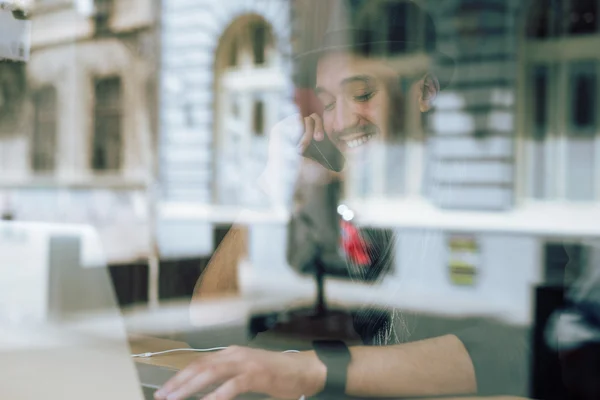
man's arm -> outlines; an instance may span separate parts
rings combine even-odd
[[[198,280],[195,287],[192,302],[197,301],[203,298],[211,298],[217,296],[228,296],[238,294],[238,276],[237,271],[239,261],[246,256],[247,250],[247,230],[244,226],[238,225],[234,225],[227,233],[211,258],[208,264]]]
[[[450,395],[455,394],[473,394],[477,392],[477,388],[474,368],[468,353],[460,340],[453,334],[410,343],[387,346],[360,346],[351,348],[352,361],[349,367],[346,395],[362,397],[403,397],[412,396],[416,397]],[[325,376],[319,378],[324,382]]]
[[[456,336],[449,335],[406,344],[381,347],[371,346],[351,347],[352,361],[349,366],[346,395],[362,397],[393,397],[398,398],[474,394],[476,390],[475,376],[472,363],[465,348]],[[156,400],[182,400],[215,384],[216,390],[206,398],[232,400],[243,393],[258,393],[277,398],[297,398],[318,394],[323,390],[327,373],[326,368],[313,351],[289,354],[234,346],[220,352],[208,355],[193,363],[181,371],[161,388],[155,395]]]

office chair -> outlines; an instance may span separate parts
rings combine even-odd
[[[340,251],[340,216],[337,212],[342,184],[338,181],[333,181],[326,184],[308,184],[301,182],[296,203],[301,205],[292,217],[288,226],[288,242],[287,257],[289,265],[302,275],[311,275],[314,279],[317,291],[313,307],[295,309],[285,312],[282,319],[280,314],[255,315],[251,319],[249,329],[250,338],[254,338],[258,333],[271,330],[279,333],[324,339],[339,339],[372,344],[378,332],[390,324],[390,313],[386,310],[378,310],[368,306],[356,309],[349,309],[339,306],[333,307],[328,304],[325,289],[325,281],[327,277],[350,280],[362,283],[369,282],[376,284],[380,277],[391,269],[392,264],[393,244],[391,231],[378,229],[360,229],[361,234],[369,245],[374,246],[374,251],[370,251],[371,259],[369,265],[358,266],[351,263]]]

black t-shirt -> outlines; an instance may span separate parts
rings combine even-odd
[[[474,365],[479,396],[503,395],[528,396],[529,341],[529,328],[510,325],[490,318],[466,318],[456,319],[440,316],[416,314],[399,310],[391,311],[389,319],[381,318],[382,312],[376,312],[366,304],[361,310],[352,310],[355,320],[354,324],[365,344],[382,345],[412,341],[450,334],[454,334],[461,340],[469,354]],[[339,270],[349,269],[346,261],[340,258],[338,253],[339,239],[339,221],[337,211],[341,184],[337,181],[315,184],[300,179],[297,183],[294,209],[288,231],[288,261],[299,273],[310,274],[315,255],[320,254],[321,260],[328,266],[330,275],[342,274]],[[393,262],[392,258],[385,255],[379,258],[387,262]],[[388,245],[379,248],[389,252]],[[373,240],[382,239],[373,236]]]

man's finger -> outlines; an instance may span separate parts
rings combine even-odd
[[[319,141],[323,140],[324,136],[324,128],[322,119],[318,114],[314,113],[310,116],[315,122],[314,127],[314,131],[313,136],[315,140]]]
[[[197,363],[193,363],[195,364],[190,365],[177,373],[174,377],[167,381],[155,394],[155,398],[158,400],[162,400],[166,399],[169,394],[180,387],[186,382],[194,377],[202,369]]]
[[[201,371],[195,376],[182,384],[166,397],[167,400],[182,400],[186,399],[192,395],[201,392],[210,386],[224,381],[234,375],[235,373],[231,364],[228,363],[209,366]]]
[[[238,375],[238,376],[228,381],[213,392],[203,398],[202,400],[234,400],[238,396],[251,391],[251,382],[250,378],[246,375]]]
[[[315,120],[310,117],[304,117],[304,133],[298,145],[298,147],[301,153],[307,149],[314,134]]]

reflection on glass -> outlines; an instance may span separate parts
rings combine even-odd
[[[567,35],[571,36],[578,35],[588,35],[598,32],[597,14],[598,16],[598,0],[536,0],[532,4],[529,14],[528,23],[528,36],[533,38],[542,39]]]
[[[39,89],[33,96],[34,108],[34,131],[32,147],[32,169],[36,172],[50,172],[54,171],[56,162],[56,134],[57,116],[56,91],[54,87],[50,86]]]
[[[547,66],[539,66],[534,68],[533,77],[533,112],[534,122],[532,147],[533,145],[531,183],[532,197],[540,199],[544,198],[548,195],[546,185],[546,167],[547,157],[545,149],[548,126],[548,76],[549,72]]]
[[[122,134],[121,130],[122,110],[122,96],[121,81],[119,77],[110,77],[96,80],[95,91],[95,117],[92,166],[95,171],[117,171],[121,168],[122,160]]]
[[[596,32],[598,27],[597,21],[598,7],[598,0],[577,0],[577,1],[568,1],[569,10],[565,14],[567,19],[567,32],[570,34],[588,34]]]
[[[567,166],[567,198],[573,200],[592,200],[594,196],[594,181],[595,141],[597,126],[597,71],[598,65],[593,61],[579,61],[571,64],[569,71],[569,100],[570,107],[567,127],[568,131]]]

